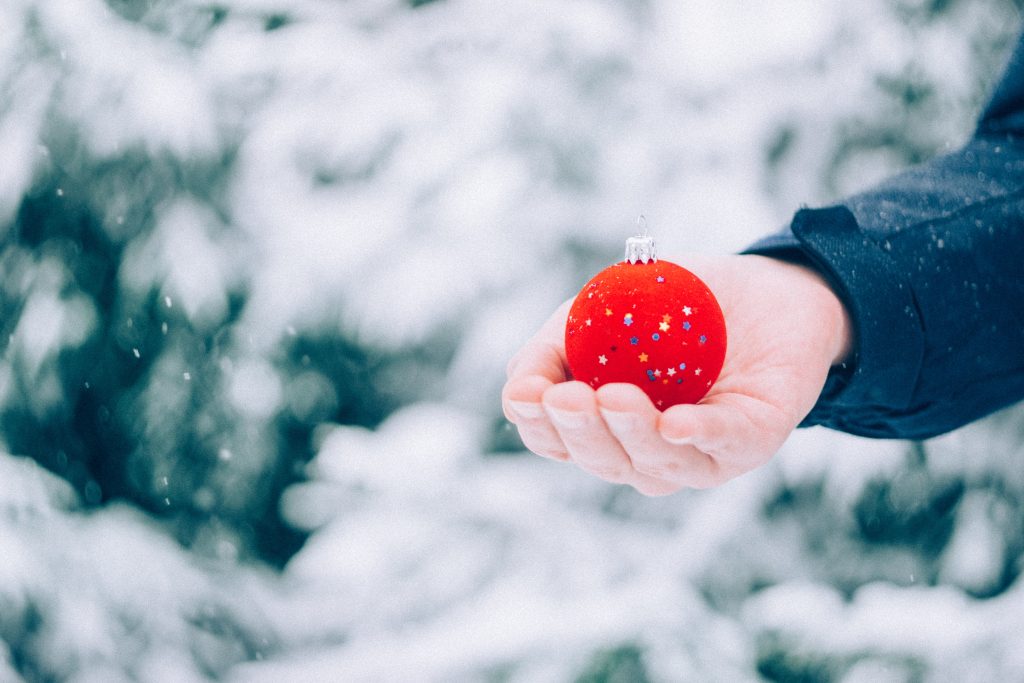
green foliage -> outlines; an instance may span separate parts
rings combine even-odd
[[[51,301],[58,312],[69,301],[81,302],[95,317],[86,337],[33,368],[26,349],[12,354],[13,392],[0,410],[0,425],[9,449],[30,456],[74,485],[88,506],[122,498],[136,503],[171,526],[178,538],[208,554],[241,553],[281,563],[299,548],[303,538],[280,520],[276,501],[284,488],[302,477],[302,465],[313,456],[312,430],[323,421],[373,426],[397,404],[398,398],[384,396],[372,378],[395,358],[371,357],[358,345],[338,335],[298,332],[276,357],[267,359],[282,384],[287,403],[266,420],[249,416],[223,399],[241,349],[233,333],[249,296],[244,281],[227,290],[225,315],[215,324],[193,319],[162,293],[160,276],[155,271],[146,290],[127,286],[124,275],[130,252],[152,236],[160,207],[180,194],[200,195],[204,204],[216,206],[225,174],[222,164],[146,158],[136,150],[98,164],[83,160],[74,144],[53,147],[52,169],[25,195],[0,258],[6,276],[0,281],[0,331],[9,339],[33,296]],[[37,326],[58,326],[57,319]]]
[[[643,661],[643,651],[638,645],[631,643],[626,643],[613,648],[596,653],[584,671],[575,679],[575,683],[649,683],[650,679],[645,665]]]
[[[835,668],[835,662],[823,657],[819,658],[802,656],[788,650],[772,638],[764,638],[760,646],[757,661],[757,673],[766,680],[778,683],[829,683],[837,679]]]
[[[905,683],[916,683],[925,680],[926,667],[920,662],[908,657],[895,657],[871,658],[864,653],[840,657],[833,657],[810,651],[806,651],[776,634],[768,633],[759,638],[757,660],[757,672],[764,680],[776,683],[829,683],[842,680],[853,670],[859,666],[864,667],[867,662],[872,668],[870,677],[861,676],[856,680],[870,680],[901,681]]]

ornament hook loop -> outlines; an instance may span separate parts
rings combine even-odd
[[[657,258],[654,239],[648,234],[647,223],[646,219],[642,213],[637,217],[637,227],[638,235],[626,239],[625,260],[631,264],[641,263],[656,262]]]

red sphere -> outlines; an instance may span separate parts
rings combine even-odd
[[[570,309],[565,334],[566,356],[573,377],[595,388],[614,382],[630,383],[642,388],[659,411],[680,403],[696,403],[708,392],[720,373],[726,350],[726,328],[721,308],[707,285],[688,270],[670,262],[660,260],[646,263],[621,262],[600,272],[583,287]]]

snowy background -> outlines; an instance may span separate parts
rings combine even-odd
[[[1024,679],[1024,409],[1015,408],[928,443],[874,442],[816,429],[796,433],[770,465],[718,489],[651,500],[526,453],[499,413],[505,360],[558,304],[621,252],[622,240],[643,212],[666,258],[686,250],[731,252],[784,223],[800,204],[823,204],[963,141],[1017,33],[1021,10],[1011,0],[794,0],[764,3],[651,0],[497,1],[1,0],[0,25],[0,681],[745,681],[983,681]]]

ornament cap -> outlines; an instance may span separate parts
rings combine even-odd
[[[626,239],[625,261],[635,265],[638,262],[645,264],[649,262],[657,262],[657,257],[654,239],[648,234],[645,216],[641,214],[637,219],[637,223],[638,235]]]
[[[632,264],[640,263],[657,262],[657,257],[654,239],[648,235],[640,235],[632,237],[626,239],[625,260]]]

